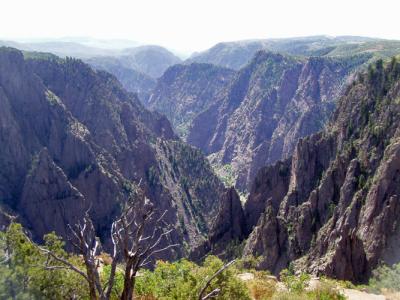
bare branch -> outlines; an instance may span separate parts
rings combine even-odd
[[[199,295],[198,299],[200,300],[204,300],[209,298],[207,298],[203,297],[203,295],[208,287],[209,287],[213,279],[214,279],[226,269],[236,262],[236,260],[233,260],[223,266],[215,273],[209,278],[205,285],[200,292]],[[210,295],[209,293],[206,297],[209,295]]]
[[[172,232],[172,229],[169,230],[160,234],[158,238],[152,245],[150,244],[147,248],[142,254],[145,258],[149,256],[148,253],[153,251],[159,244],[162,240],[163,237],[167,235],[171,232]]]
[[[57,261],[69,267],[69,269],[73,270],[74,271],[83,277],[89,282],[89,279],[85,273],[76,267],[67,260],[56,255],[51,251],[42,247],[38,246],[37,246],[40,251],[49,255]]]
[[[215,289],[208,294],[201,299],[204,300],[205,300],[218,296],[221,290],[220,288],[217,288]]]

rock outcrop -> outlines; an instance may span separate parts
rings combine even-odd
[[[211,226],[208,239],[197,247],[190,255],[191,259],[200,260],[207,254],[217,255],[222,258],[227,259],[235,258],[239,255],[238,251],[238,247],[247,236],[248,236],[246,220],[240,199],[234,187],[230,187],[222,197],[218,211],[218,213]]]
[[[246,215],[254,215],[254,210],[259,218],[248,239],[244,251],[245,255],[259,255],[263,257],[260,267],[269,269],[276,274],[291,263],[295,268],[338,278],[360,282],[367,280],[371,270],[382,260],[391,263],[399,261],[398,251],[394,250],[399,240],[399,225],[395,216],[400,212],[399,192],[400,154],[400,134],[398,121],[400,116],[399,100],[400,96],[400,63],[394,59],[385,65],[379,61],[352,83],[340,100],[332,120],[322,132],[300,140],[295,149],[288,172],[290,181],[284,176],[279,180],[276,174],[270,174],[272,169],[289,162],[280,162],[273,167],[267,167],[258,173],[246,206]],[[260,213],[260,200],[265,202],[264,210]],[[281,193],[287,187],[287,193]]]

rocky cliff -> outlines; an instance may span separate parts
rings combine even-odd
[[[209,254],[216,255],[224,259],[231,259],[236,258],[241,255],[239,249],[241,243],[245,240],[249,233],[247,229],[251,227],[247,223],[243,208],[239,196],[234,187],[230,187],[223,195],[219,205],[218,212],[210,227],[210,233],[207,239],[196,247],[190,254],[190,258],[197,261],[201,261],[205,255]]]
[[[392,263],[400,261],[399,243],[400,229],[397,216],[400,212],[399,192],[400,154],[400,133],[399,129],[400,111],[400,62],[394,59],[386,64],[379,60],[349,86],[341,99],[330,123],[322,132],[300,140],[291,158],[274,166],[265,168],[258,172],[245,208],[252,231],[245,245],[244,254],[261,255],[262,261],[259,267],[268,269],[275,273],[291,264],[297,269],[353,281],[365,281],[374,267],[381,261]]]
[[[222,98],[225,90],[230,83],[235,73],[233,70],[216,66],[211,64],[192,63],[188,65],[176,65],[171,67],[158,79],[156,87],[152,92],[146,103],[148,108],[161,112],[167,116],[178,133],[182,138],[186,137],[192,125],[193,120],[201,113],[217,102]]]
[[[301,59],[270,52],[260,51],[249,64],[238,72],[224,93],[223,99],[216,101],[193,120],[187,139],[189,143],[201,149],[207,154],[212,154],[212,161],[218,165],[231,164],[233,171],[236,175],[236,186],[242,190],[247,190],[256,173],[261,166],[273,163],[280,159],[284,159],[290,156],[299,138],[306,136],[321,129],[331,114],[335,106],[335,100],[342,94],[347,81],[356,69],[369,59],[369,55],[341,58],[331,58],[313,57]]]
[[[86,209],[90,208],[90,213],[100,237],[107,244],[108,230],[113,218],[118,212],[122,203],[128,199],[139,185],[146,195],[159,211],[167,210],[167,222],[173,225],[175,229],[171,235],[172,240],[182,245],[177,254],[186,253],[207,235],[210,225],[217,212],[224,189],[221,183],[213,173],[209,164],[200,152],[184,144],[175,136],[167,119],[144,108],[135,95],[126,92],[114,76],[102,71],[95,71],[81,61],[74,59],[62,59],[46,55],[31,55],[26,59],[20,51],[9,48],[0,48],[0,142],[0,210],[16,215],[39,241],[43,234],[53,230],[64,236],[68,235],[65,226],[80,218]]]

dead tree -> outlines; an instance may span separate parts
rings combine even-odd
[[[39,246],[39,249],[55,261],[61,264],[57,266],[47,264],[45,268],[49,270],[56,269],[69,269],[79,274],[87,281],[89,288],[89,295],[91,300],[102,299],[100,300],[109,299],[105,296],[110,288],[110,294],[114,283],[109,281],[105,292],[102,286],[99,271],[99,260],[97,257],[100,244],[98,239],[96,238],[94,226],[87,212],[86,213],[82,223],[78,223],[72,226],[69,226],[72,233],[73,237],[70,241],[77,251],[82,257],[86,270],[82,271],[76,266],[71,263],[65,258],[59,256],[50,250]],[[116,252],[115,250],[111,257],[116,258]],[[112,268],[117,266],[113,259],[113,264]]]
[[[83,259],[86,270],[84,272],[75,266],[66,259],[57,255],[50,250],[39,246],[39,249],[61,265],[58,266],[48,265],[44,267],[48,269],[58,269],[62,268],[71,270],[79,274],[88,282],[90,299],[93,300],[109,300],[114,285],[117,268],[117,261],[124,262],[124,284],[122,293],[119,299],[128,300],[133,299],[135,284],[135,279],[139,269],[145,266],[151,262],[154,255],[171,248],[179,245],[175,244],[168,244],[160,247],[172,230],[163,220],[166,212],[157,217],[152,205],[146,197],[140,195],[138,201],[128,202],[119,217],[112,223],[111,230],[111,239],[113,247],[111,255],[112,261],[110,274],[105,284],[102,284],[100,279],[99,266],[100,262],[98,257],[100,244],[99,240],[96,236],[93,223],[87,211],[82,222],[69,227],[72,233],[71,242]]]
[[[140,203],[140,207],[130,206],[115,223],[114,233],[122,255],[122,259],[125,263],[124,281],[124,285],[121,297],[121,300],[129,300],[133,299],[133,295],[135,284],[135,279],[139,269],[145,266],[151,262],[152,257],[156,254],[179,245],[177,244],[168,244],[160,248],[161,244],[172,231],[167,224],[163,221],[166,211],[157,218],[153,207],[145,197],[144,202]],[[148,231],[151,226],[152,230]]]
[[[209,278],[204,286],[201,290],[199,294],[198,300],[206,300],[216,296],[220,293],[221,289],[219,288],[217,288],[208,293],[209,294],[204,295],[207,289],[210,285],[213,280],[226,269],[236,262],[236,260],[233,260],[223,266]]]

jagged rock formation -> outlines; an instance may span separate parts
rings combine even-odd
[[[209,164],[200,151],[184,144],[175,136],[167,119],[145,109],[136,97],[124,90],[114,76],[102,71],[95,71],[81,61],[74,59],[60,59],[53,56],[32,55],[24,59],[22,52],[9,48],[0,48],[0,144],[0,210],[19,216],[20,221],[33,233],[35,239],[52,230],[63,236],[67,234],[65,225],[78,219],[89,207],[90,213],[101,239],[107,244],[109,226],[125,200],[130,197],[139,184],[141,189],[160,212],[167,210],[166,220],[175,227],[170,239],[181,244],[178,254],[186,253],[202,241],[207,234],[219,207],[219,200],[224,192],[222,184],[213,173]]]
[[[261,268],[266,268],[277,273],[291,262],[297,268],[346,280],[363,281],[367,279],[371,270],[382,260],[392,263],[400,260],[398,248],[399,244],[400,228],[396,217],[400,212],[399,192],[400,154],[400,133],[399,129],[400,111],[400,63],[394,59],[385,66],[380,60],[364,74],[354,81],[340,100],[332,120],[322,132],[300,140],[290,161],[280,162],[275,166],[265,168],[258,173],[246,206],[246,215],[259,219],[246,243],[244,254],[262,255]],[[273,170],[290,164],[288,171],[279,176]]]
[[[216,99],[212,105],[197,116],[193,121],[187,139],[189,143],[201,149],[207,154],[213,154],[212,161],[218,165],[231,164],[236,175],[236,186],[242,190],[246,190],[260,167],[290,156],[299,138],[306,136],[321,129],[335,107],[335,101],[341,94],[347,81],[355,70],[369,59],[368,55],[343,58],[330,58],[314,57],[303,59],[299,59],[275,53],[260,51],[248,65],[239,71],[225,92],[224,97]]]
[[[210,234],[208,239],[204,243],[199,245],[190,255],[193,260],[200,260],[207,254],[212,254],[227,259],[231,259],[237,257],[239,253],[236,253],[237,246],[248,236],[248,228],[242,205],[239,196],[234,187],[230,187],[221,198],[218,213],[213,222],[210,229]]]
[[[150,109],[162,112],[169,119],[179,135],[185,139],[193,120],[202,112],[215,103],[216,99],[222,97],[222,94],[234,76],[235,72],[229,69],[215,66],[210,64],[202,64],[194,63],[189,65],[175,65],[166,70],[162,77],[158,79],[157,85],[151,94],[146,104]]]

